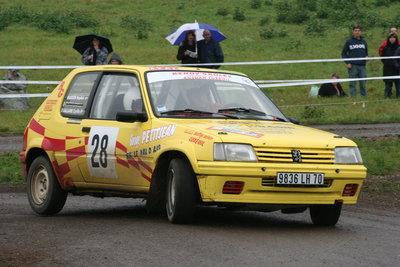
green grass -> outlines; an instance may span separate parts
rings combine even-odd
[[[22,171],[21,164],[19,160],[19,155],[18,151],[13,153],[8,153],[1,155],[0,156],[0,183],[9,183],[18,184],[25,183],[25,181],[22,177]]]
[[[28,14],[30,22],[13,22],[0,31],[2,43],[2,55],[0,59],[0,66],[16,63],[20,65],[81,65],[80,56],[72,47],[75,36],[93,32],[109,37],[112,41],[115,52],[119,53],[126,64],[168,64],[179,63],[176,59],[177,47],[169,44],[164,37],[181,24],[196,21],[212,24],[220,29],[228,38],[221,43],[225,56],[225,62],[261,61],[276,60],[339,58],[344,41],[350,36],[350,26],[360,21],[334,21],[317,18],[318,5],[323,5],[328,13],[335,7],[337,11],[345,1],[321,0],[312,0],[306,1],[290,0],[291,4],[301,3],[307,7],[315,3],[317,8],[309,12],[312,20],[301,23],[290,24],[277,22],[277,6],[284,0],[262,1],[260,8],[252,8],[253,2],[249,0],[214,1],[208,0],[198,1],[164,0],[141,1],[103,0],[99,1],[79,0],[36,0],[28,1],[20,0],[8,1],[0,0],[0,14],[9,10],[13,11],[13,21]],[[367,81],[368,99],[352,98],[313,99],[308,97],[310,86],[301,86],[274,88],[268,88],[264,90],[288,116],[297,118],[304,124],[355,123],[400,122],[400,100],[383,100],[384,84],[381,80]],[[348,77],[344,62],[318,63],[264,65],[225,66],[221,69],[239,71],[249,75],[253,80],[273,80],[329,78],[331,73],[338,72],[342,78]],[[360,19],[372,14],[379,19],[375,25],[364,28],[363,33],[368,43],[370,56],[378,56],[378,47],[385,38],[390,25],[397,23],[393,11],[400,8],[400,1],[388,1],[389,6],[379,6],[375,0],[359,1],[358,6],[365,7]],[[64,16],[72,13],[76,15],[83,14],[95,22],[97,26],[84,27],[70,26],[68,33],[40,29],[34,20],[43,15],[51,27],[49,20],[57,13]],[[0,134],[21,133],[36,109],[44,99],[31,99],[31,110],[23,112],[0,111]],[[23,70],[29,80],[61,81],[70,70],[66,69],[57,70]],[[147,39],[138,39],[136,26],[122,27],[123,18],[129,17],[151,24]],[[382,76],[382,63],[378,61],[369,61],[367,67],[369,77]],[[28,93],[38,93],[49,92],[55,87],[51,85],[29,85]],[[320,22],[324,24],[327,30],[309,35],[305,31],[312,21],[316,31]],[[276,36],[271,39],[263,39],[259,34],[266,29],[273,29]],[[245,21],[233,20],[236,7],[244,12]],[[353,6],[343,5],[342,15],[351,12],[357,6],[354,1]],[[227,16],[216,15],[221,8],[227,11]],[[344,90],[349,93],[348,84],[343,82]],[[371,18],[363,24],[371,24]],[[307,106],[317,105],[311,110]],[[363,104],[353,102],[369,101]],[[265,24],[259,24],[264,18]]]

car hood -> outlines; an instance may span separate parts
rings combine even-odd
[[[219,138],[222,142],[235,143],[248,143],[254,146],[260,146],[305,147],[318,147],[333,148],[337,146],[355,146],[354,142],[341,136],[314,128],[298,125],[288,122],[265,121],[237,120],[219,120],[203,121],[198,119],[196,120],[183,120],[176,124],[187,129],[208,134]]]

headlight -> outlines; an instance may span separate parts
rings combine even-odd
[[[356,147],[336,147],[334,151],[335,151],[335,164],[361,164],[362,162],[362,158],[358,148]]]
[[[247,144],[221,143],[214,143],[214,160],[221,161],[257,161],[257,158],[255,154],[254,150],[252,146]]]

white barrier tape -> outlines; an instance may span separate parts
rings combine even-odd
[[[60,81],[18,81],[4,80],[0,80],[0,84],[58,84],[62,82]]]
[[[315,63],[324,62],[357,61],[371,60],[388,59],[400,59],[400,56],[391,56],[389,57],[375,57],[355,58],[351,58],[329,59],[322,59],[300,60],[293,60],[271,61],[267,61],[245,62],[241,62],[219,63],[208,63],[186,64],[163,64],[159,66],[213,66],[217,65],[221,66],[230,65],[261,65],[278,64],[282,64],[305,63]]]
[[[378,77],[358,78],[338,79],[328,79],[324,80],[324,83],[341,82],[345,82],[367,80],[396,79],[400,79],[400,76],[380,76],[382,77]],[[295,82],[291,83],[271,84],[262,84],[258,86],[261,88],[282,87],[291,86],[311,85],[315,84],[319,84],[322,82],[311,81],[309,81],[304,82]]]
[[[47,93],[45,94],[0,94],[0,99],[5,98],[25,98],[42,97],[46,97],[50,95],[51,94]]]
[[[328,80],[332,80],[330,79],[306,79],[302,80],[255,80],[254,82],[258,84],[271,83],[276,83],[293,82],[298,82],[315,81],[320,83],[324,83]]]
[[[143,66],[213,66],[218,65],[222,66],[229,65],[258,65],[281,64],[304,63],[334,62],[347,61],[361,61],[368,60],[391,59],[400,59],[400,56],[392,56],[388,57],[376,57],[354,58],[349,58],[327,59],[320,59],[298,60],[291,60],[269,61],[240,62],[215,63],[205,63],[183,64],[147,64]],[[0,66],[0,69],[66,69],[86,67],[85,65],[80,65],[76,66]]]

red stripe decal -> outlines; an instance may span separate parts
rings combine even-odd
[[[136,161],[135,159],[131,158],[129,159],[128,160],[129,164],[136,168],[136,169],[140,170],[139,165]]]
[[[85,136],[85,145],[87,145],[88,144],[89,136]]]
[[[59,172],[59,176],[60,178],[64,177],[64,175],[69,172],[70,172],[70,168],[68,162],[65,163],[60,165],[58,165]]]
[[[145,168],[148,172],[153,173],[153,170],[144,162],[139,158],[138,161],[139,164]]]
[[[72,139],[76,139],[81,137],[76,137],[66,136],[66,138],[67,140]]]
[[[85,146],[80,146],[75,148],[67,150],[66,149],[66,153],[67,161],[70,161],[78,157],[85,155]]]
[[[129,163],[126,161],[122,159],[117,157],[116,160],[117,158],[117,163],[122,165],[128,168],[129,168]]]
[[[124,145],[117,141],[116,144],[116,148],[118,148],[126,153],[127,151],[127,149]]]
[[[30,129],[39,134],[44,135],[45,133],[45,128],[36,121],[37,120],[32,119],[30,122],[29,127]]]
[[[148,181],[151,182],[151,178],[143,173],[141,173],[142,177]]]
[[[57,139],[46,137],[45,136],[42,142],[42,148],[47,151],[60,151],[65,150],[65,140],[59,139]]]

